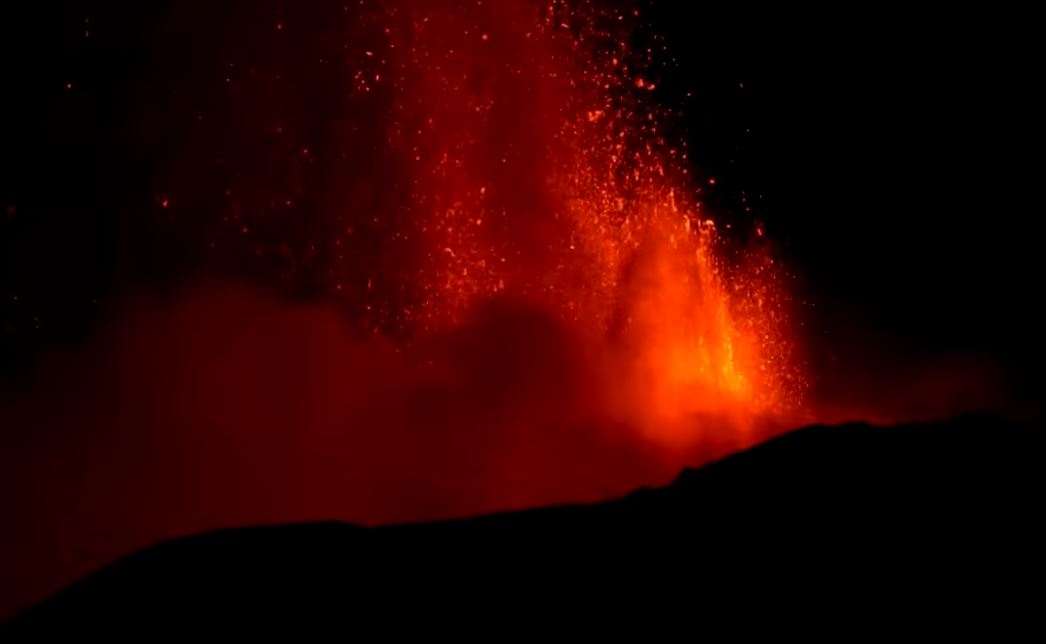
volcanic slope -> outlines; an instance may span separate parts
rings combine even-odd
[[[1040,519],[1046,473],[1046,435],[1039,426],[1016,425],[993,417],[971,416],[948,422],[887,427],[858,424],[806,427],[699,469],[685,471],[666,489],[641,490],[619,500],[589,506],[569,506],[427,524],[367,528],[335,523],[233,529],[167,542],[123,558],[10,621],[0,633],[38,637],[63,632],[107,634],[153,632],[157,628],[265,627],[275,623],[344,627],[346,623],[396,629],[422,626],[421,616],[436,617],[440,626],[474,624],[479,617],[531,621],[581,606],[644,605],[653,594],[672,592],[694,600],[708,593],[799,586],[839,600],[889,591],[892,597],[982,597],[1020,586],[1019,581],[1041,579],[1045,529]]]

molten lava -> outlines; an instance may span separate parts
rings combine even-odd
[[[702,211],[698,184],[672,112],[657,106],[659,42],[632,36],[642,16],[581,1],[459,0],[245,3],[214,51],[190,37],[176,41],[214,66],[180,86],[146,87],[131,105],[160,104],[128,115],[133,126],[163,141],[165,114],[181,128],[168,146],[145,147],[156,169],[146,188],[163,245],[140,233],[137,211],[126,235],[143,254],[203,257],[171,296],[114,303],[82,350],[41,364],[33,385],[1,400],[0,520],[14,545],[0,550],[0,619],[115,558],[164,539],[232,526],[335,519],[370,524],[418,521],[608,498],[672,480],[679,471],[803,422],[805,382],[790,321],[787,277],[759,228],[747,244]]]
[[[397,299],[377,307],[387,312],[379,327],[406,335],[408,343],[460,323],[476,303],[493,297],[519,299],[548,310],[588,338],[597,338],[617,386],[618,411],[657,439],[686,446],[714,426],[745,434],[757,419],[798,413],[805,385],[788,322],[788,302],[782,274],[766,246],[743,249],[720,237],[713,219],[702,214],[688,169],[686,147],[671,138],[672,113],[654,104],[656,84],[647,79],[656,66],[651,48],[634,46],[631,37],[639,12],[601,9],[588,3],[513,0],[460,6],[451,2],[387,4],[366,28],[383,36],[360,52],[359,93],[386,92],[391,105],[384,140],[406,194],[393,215],[388,253],[408,260],[412,269],[390,285]]]

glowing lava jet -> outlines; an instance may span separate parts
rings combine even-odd
[[[688,444],[713,426],[744,434],[757,419],[797,413],[805,386],[788,321],[788,301],[781,271],[765,246],[741,248],[721,238],[712,219],[702,215],[684,146],[669,135],[673,114],[653,104],[657,85],[648,79],[655,65],[651,48],[633,46],[630,34],[640,15],[634,10],[601,10],[587,3],[509,1],[503,2],[386,4],[363,28],[384,36],[360,54],[359,93],[384,92],[391,101],[385,143],[401,175],[398,186],[408,194],[396,213],[391,247],[410,248],[409,297],[381,308],[391,312],[382,323],[413,336],[459,325],[476,303],[492,297],[518,298],[552,311],[586,338],[598,338],[605,369],[613,372],[617,410],[658,439]]]

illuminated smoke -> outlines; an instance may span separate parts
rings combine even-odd
[[[471,304],[497,293],[540,303],[577,328],[604,338],[617,372],[642,417],[641,424],[658,437],[685,442],[701,429],[695,417],[728,416],[740,430],[758,416],[796,413],[804,387],[788,323],[782,274],[762,247],[735,252],[730,262],[713,220],[701,212],[689,172],[686,147],[666,134],[672,115],[654,103],[656,84],[642,76],[656,66],[651,50],[630,45],[631,30],[640,18],[635,10],[600,10],[586,3],[482,3],[465,12],[426,4],[387,33],[387,48],[380,53],[397,80],[388,145],[406,155],[412,195],[402,234],[422,237],[424,253],[419,269],[420,305],[404,317],[424,329],[441,328],[459,321]]]

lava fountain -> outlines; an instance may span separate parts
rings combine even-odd
[[[726,432],[742,442],[761,418],[799,418],[805,384],[790,323],[786,278],[760,231],[748,247],[721,236],[714,219],[701,211],[699,184],[689,172],[687,146],[673,133],[674,113],[656,104],[656,50],[634,38],[640,12],[588,3],[511,1],[384,3],[355,28],[368,34],[366,49],[349,53],[359,64],[355,94],[383,93],[389,105],[383,152],[405,196],[394,210],[384,253],[411,267],[385,288],[385,301],[372,307],[387,313],[376,325],[406,338],[407,344],[460,323],[477,303],[492,298],[515,298],[543,308],[587,338],[596,338],[614,382],[616,409],[652,438],[678,446],[702,441],[708,432]],[[370,292],[381,278],[375,274],[367,279]]]
[[[268,18],[274,3],[250,3],[218,46],[219,66],[201,81],[193,71],[179,91],[153,91],[162,105],[132,110],[129,120],[158,139],[167,132],[164,114],[181,128],[154,160],[156,236],[126,234],[150,256],[150,238],[202,261],[172,296],[116,304],[83,351],[42,364],[33,384],[0,406],[7,423],[0,453],[0,524],[15,526],[0,553],[0,578],[13,580],[0,596],[0,615],[41,598],[88,571],[159,540],[233,526],[333,519],[368,524],[419,521],[614,497],[644,485],[664,485],[680,471],[804,422],[806,381],[790,317],[789,278],[755,222],[727,227],[701,208],[701,190],[673,111],[657,106],[659,41],[634,35],[644,19],[636,11],[584,2],[363,0],[357,4],[299,2]]]

